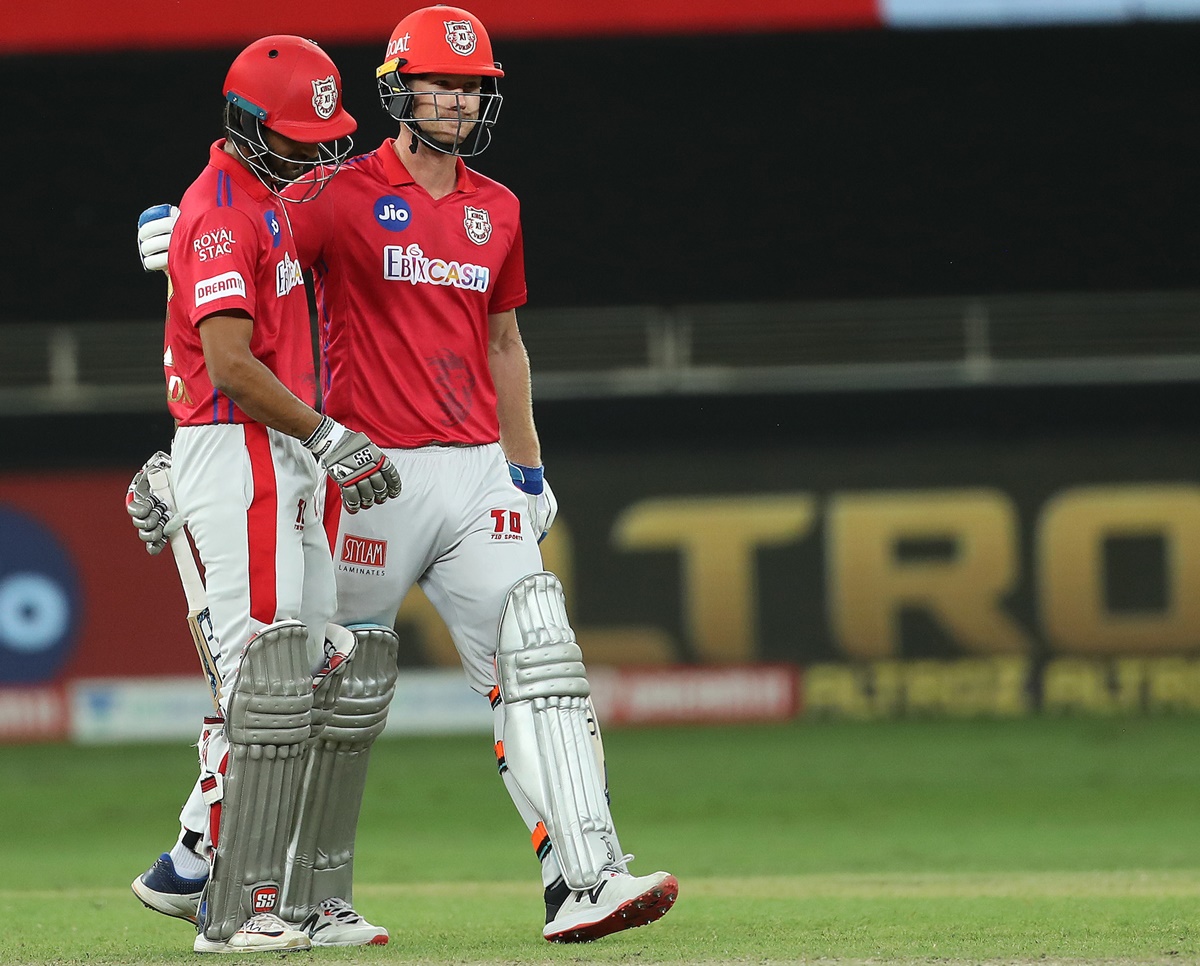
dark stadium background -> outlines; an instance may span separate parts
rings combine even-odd
[[[1176,24],[970,31],[839,31],[762,35],[496,41],[506,99],[495,143],[477,167],[514,187],[523,201],[531,307],[584,306],[1005,293],[1180,289],[1193,286],[1200,247],[1199,25]],[[218,132],[220,79],[237,48],[205,50],[0,57],[0,83],[13,109],[0,241],[0,322],[149,319],[160,313],[161,293],[138,269],[132,237],[136,214],[153,202],[177,199]],[[935,399],[880,396],[777,400],[812,415],[804,424],[884,426],[922,433],[947,422],[990,433],[1021,425],[1025,409],[1050,422],[1173,421],[1195,393],[1189,386],[1143,388],[1042,394],[956,390],[950,412]],[[0,456],[8,465],[44,458],[127,461],[144,448],[144,418],[133,418],[128,433],[51,420]],[[359,144],[367,151],[392,132],[373,92],[378,44],[329,48],[345,78],[347,104],[360,121]],[[549,449],[588,444],[591,432],[626,426],[627,404],[580,426],[573,405],[538,406]],[[670,433],[710,435],[755,417],[733,399],[723,420],[691,420],[692,401],[660,400],[644,405]]]
[[[506,98],[496,140],[476,166],[514,187],[524,203],[531,305],[560,306],[1190,287],[1200,249],[1197,172],[1200,161],[1200,25],[1176,24],[975,31],[855,31],[752,35],[495,42]],[[193,178],[219,128],[220,82],[237,49],[2,57],[0,79],[12,111],[0,254],[1,321],[130,318],[157,312],[159,292],[140,281],[128,227],[149,202],[175,199]],[[346,104],[361,122],[358,144],[368,151],[394,131],[375,96],[374,71],[381,51],[374,45],[329,47],[344,76]]]

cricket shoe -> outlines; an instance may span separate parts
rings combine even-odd
[[[545,890],[547,921],[542,934],[550,942],[568,943],[592,941],[616,932],[648,924],[662,917],[670,910],[678,895],[678,883],[675,876],[662,871],[638,877],[616,869],[605,869],[598,882],[591,890],[571,890],[561,879]]]
[[[313,947],[333,947],[375,945],[386,945],[390,938],[386,928],[371,924],[363,917],[344,899],[333,897],[321,901],[317,907],[297,928],[309,936]]]
[[[207,881],[207,876],[199,878],[186,878],[179,874],[169,853],[163,853],[148,870],[133,881],[131,887],[134,894],[149,908],[165,915],[184,919],[192,923],[196,922],[201,893]]]
[[[274,914],[264,913],[253,916],[246,922],[226,941],[208,939],[203,932],[198,933],[192,949],[198,953],[240,953],[306,950],[312,948],[312,942],[307,934],[290,926]]]

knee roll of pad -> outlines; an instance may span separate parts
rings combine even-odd
[[[369,745],[384,730],[398,675],[398,660],[399,640],[393,629],[377,625],[356,625],[350,628],[357,641],[356,655],[349,665],[324,739],[330,743]]]

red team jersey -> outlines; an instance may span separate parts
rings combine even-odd
[[[290,207],[301,264],[313,271],[320,334],[323,411],[334,419],[366,434],[381,448],[409,448],[432,444],[486,444],[499,440],[495,390],[488,361],[488,316],[521,306],[526,300],[523,243],[517,198],[508,188],[471,170],[458,158],[456,189],[436,201],[412,180],[388,138],[377,151],[348,160],[316,200]]]
[[[207,317],[241,309],[254,319],[250,351],[307,405],[315,405],[316,393],[309,314],[301,266],[283,204],[256,176],[223,150],[224,141],[213,144],[208,165],[184,195],[168,252],[170,284],[164,355],[169,410],[181,426],[253,422],[227,397],[212,386],[206,367],[197,325]]]

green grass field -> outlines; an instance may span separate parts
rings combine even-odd
[[[996,722],[797,723],[782,726],[611,731],[605,735],[616,820],[626,849],[637,854],[634,871],[671,870],[681,878],[680,902],[662,922],[584,946],[549,946],[540,937],[542,909],[535,859],[494,768],[487,736],[385,740],[376,744],[359,837],[357,907],[393,932],[388,947],[298,954],[341,963],[916,963],[1200,963],[1200,718],[1042,719]],[[174,839],[177,808],[193,777],[192,749],[178,744],[129,747],[0,746],[0,963],[194,963],[189,926],[143,909],[127,886]]]

